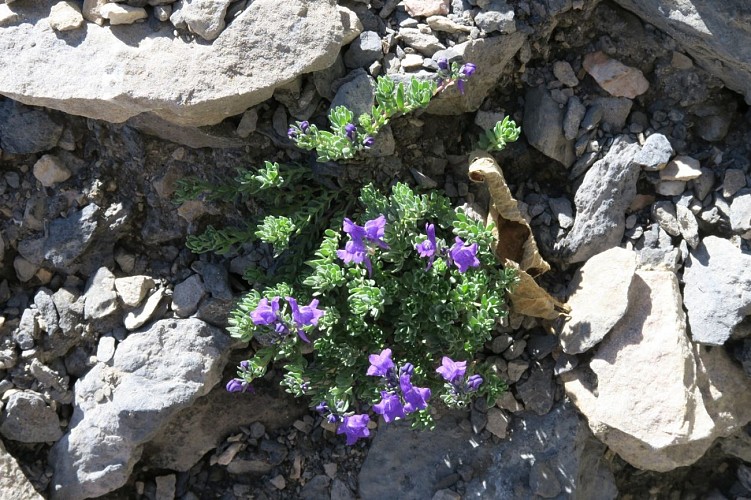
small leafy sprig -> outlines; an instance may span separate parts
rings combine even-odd
[[[516,123],[507,116],[501,121],[496,123],[493,128],[484,132],[480,137],[478,143],[478,148],[488,151],[499,151],[504,149],[507,143],[517,141],[521,132],[521,128],[516,126]]]
[[[375,103],[370,112],[356,117],[350,110],[343,106],[337,106],[329,112],[330,131],[319,129],[316,125],[306,121],[298,122],[289,128],[288,137],[294,141],[298,147],[307,150],[315,150],[319,161],[350,159],[363,150],[372,148],[380,131],[392,118],[427,107],[432,97],[455,83],[463,95],[465,88],[465,83],[476,70],[475,64],[469,63],[460,66],[456,61],[450,65],[445,58],[438,61],[437,83],[433,81],[421,81],[413,77],[407,86],[400,82],[396,82],[388,76],[379,76],[376,82]]]
[[[301,287],[283,282],[262,292],[253,291],[244,297],[230,319],[230,334],[245,341],[255,338],[262,346],[240,371],[233,387],[246,388],[274,361],[283,361],[285,373],[282,383],[291,394],[308,396],[321,412],[345,434],[350,444],[367,435],[368,407],[388,421],[406,417],[416,426],[431,426],[431,416],[426,410],[432,394],[451,407],[462,407],[475,397],[495,398],[505,382],[484,363],[474,361],[476,353],[484,347],[497,320],[507,314],[506,293],[517,282],[514,270],[501,267],[492,252],[492,229],[451,208],[447,199],[436,194],[418,195],[402,183],[394,185],[391,196],[384,196],[371,186],[362,189],[363,223],[344,217],[341,231],[327,230]],[[308,315],[317,321],[304,323],[304,336],[290,334],[296,324],[294,316],[287,317],[280,297],[303,297],[310,301]],[[455,371],[448,380],[436,365],[440,359],[448,359],[463,370],[460,378]],[[476,374],[465,379],[464,372]]]

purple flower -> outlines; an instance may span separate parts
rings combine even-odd
[[[299,123],[299,127],[300,129],[303,133],[307,133],[309,131],[310,127],[310,125],[308,121],[303,121]]]
[[[385,232],[386,219],[384,215],[380,215],[378,218],[366,222],[364,228],[367,240],[381,247],[381,248],[388,249],[389,247],[383,240]]]
[[[357,263],[363,263],[367,258],[367,249],[363,241],[364,240],[350,240],[345,245],[344,249],[337,250],[337,256],[347,264],[352,262]]]
[[[406,373],[400,376],[400,387],[405,401],[404,410],[406,414],[425,409],[427,406],[427,402],[431,396],[431,392],[429,388],[423,388],[415,387],[411,384],[410,375]]]
[[[455,362],[445,355],[442,359],[442,366],[436,369],[436,372],[440,374],[448,383],[453,383],[464,376],[466,372],[466,361],[461,361]]]
[[[410,363],[405,363],[405,364],[401,366],[399,371],[400,375],[405,374],[407,374],[411,376],[414,372],[414,366]]]
[[[381,396],[382,398],[380,403],[373,405],[373,409],[376,414],[382,415],[387,423],[399,418],[405,418],[405,411],[400,399],[397,395],[385,391],[381,391]]]
[[[348,234],[352,240],[363,240],[366,236],[366,231],[364,227],[358,225],[352,221],[348,218],[344,218],[343,224],[343,228],[344,232]]]
[[[327,412],[328,410],[328,406],[326,402],[322,400],[322,402],[318,404],[315,408],[315,409],[319,414],[323,414]]]
[[[479,267],[480,263],[476,255],[478,247],[477,242],[469,246],[465,246],[465,242],[458,237],[455,238],[455,243],[448,252],[451,260],[458,268],[460,273],[464,273],[469,267]]]
[[[435,225],[428,223],[426,226],[427,240],[415,245],[415,247],[421,258],[430,258],[426,270],[431,268],[435,258],[437,247],[435,232]]]
[[[456,81],[456,83],[457,87],[461,95],[464,95],[465,91],[465,82],[462,80],[460,79]]]
[[[352,445],[356,443],[358,439],[368,437],[370,433],[367,427],[370,419],[368,415],[363,414],[359,415],[345,416],[342,421],[337,430],[337,434],[346,434],[347,439],[346,442],[347,445]]]
[[[470,392],[476,391],[483,382],[483,378],[478,374],[474,374],[469,377],[467,381],[467,387]]]
[[[279,296],[273,298],[270,304],[267,298],[261,299],[255,309],[250,314],[252,320],[255,325],[269,325],[276,322],[278,319],[279,303]]]
[[[375,139],[371,136],[366,136],[362,143],[365,148],[371,148],[375,143]]]
[[[355,125],[351,123],[348,123],[345,127],[345,131],[346,135],[349,140],[354,142],[356,137],[357,129]]]
[[[392,353],[391,349],[385,349],[379,354],[373,354],[369,355],[369,361],[371,365],[365,373],[370,376],[387,376],[388,372],[394,368],[394,364],[391,358]]]
[[[296,129],[291,127],[290,127],[287,132],[287,134],[290,139],[294,139],[297,138],[298,134]]]
[[[243,380],[238,378],[234,378],[229,381],[226,385],[226,390],[233,393],[236,392],[254,392],[254,389],[247,382]]]
[[[319,320],[325,313],[324,311],[317,308],[319,302],[318,299],[313,299],[309,305],[305,306],[299,307],[296,300],[292,297],[285,297],[292,311],[292,317],[296,324],[298,330],[298,334],[304,342],[309,343],[310,341],[305,334],[302,327],[309,326],[316,326]]]
[[[449,69],[448,59],[444,58],[439,58],[437,62],[437,64],[440,70],[444,70],[445,71]]]
[[[471,76],[475,73],[476,69],[476,65],[472,63],[466,63],[461,67],[460,71],[460,75],[464,76],[466,78]]]

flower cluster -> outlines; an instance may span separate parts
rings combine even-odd
[[[253,323],[258,326],[268,326],[281,337],[285,336],[294,329],[303,342],[309,343],[310,341],[305,333],[306,327],[313,327],[317,326],[319,319],[326,313],[322,310],[317,308],[319,300],[314,298],[308,306],[299,306],[296,300],[292,297],[285,298],[291,309],[292,319],[292,323],[286,322],[280,313],[280,296],[271,298],[270,302],[268,298],[262,298],[255,309],[251,311],[250,316]]]
[[[339,422],[337,429],[337,434],[346,434],[346,445],[354,445],[359,439],[368,437],[370,433],[368,426],[371,418],[366,414],[360,414],[338,415],[336,411],[332,411],[326,402],[321,402],[315,408],[318,413],[326,417],[327,421],[332,424]]]
[[[460,273],[464,273],[471,267],[479,267],[480,263],[477,257],[478,243],[467,245],[460,237],[456,236],[454,245],[449,248],[438,244],[436,237],[434,224],[428,223],[426,226],[427,239],[422,242],[414,246],[421,258],[428,258],[428,264],[426,270],[431,268],[436,257],[440,253],[445,257],[449,266],[453,264],[458,268]]]
[[[250,365],[248,361],[242,361],[239,365],[239,369],[238,373],[239,377],[231,379],[226,385],[226,390],[229,392],[248,392],[253,393],[254,391],[253,387],[246,381],[244,376],[250,371]]]
[[[477,391],[480,386],[483,382],[483,378],[477,374],[466,377],[467,361],[454,361],[445,355],[442,359],[442,365],[435,371],[445,380],[448,391],[441,397],[449,406],[456,407],[464,406],[468,400],[468,396]]]
[[[425,409],[432,393],[429,388],[416,387],[412,385],[411,378],[415,372],[412,363],[406,363],[397,370],[391,358],[392,353],[391,349],[385,349],[379,354],[374,354],[369,356],[370,365],[366,374],[370,376],[377,376],[382,377],[387,389],[380,391],[381,401],[373,406],[374,412],[383,416],[386,422],[404,418],[411,413]]]
[[[438,77],[438,89],[439,91],[448,87],[451,83],[455,83],[460,93],[463,95],[465,91],[465,82],[476,72],[476,65],[472,63],[467,63],[460,66],[455,62],[449,64],[448,59],[442,58],[437,61],[439,69],[437,73]]]
[[[337,256],[347,264],[352,263],[358,264],[364,263],[368,271],[369,275],[372,275],[372,265],[368,255],[370,251],[368,244],[371,243],[383,249],[388,249],[389,247],[383,239],[385,233],[386,217],[382,215],[374,219],[367,221],[364,226],[359,226],[349,219],[345,218],[343,224],[343,231],[349,235],[350,240],[345,244],[345,248],[337,251]]]

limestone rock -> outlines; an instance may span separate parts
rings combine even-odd
[[[116,278],[114,284],[120,298],[125,305],[129,307],[134,307],[138,306],[155,284],[154,280],[148,276],[139,276],[141,275],[121,278]]]
[[[525,97],[524,118],[524,132],[530,144],[545,155],[561,163],[566,167],[570,167],[575,160],[574,145],[573,141],[566,138],[563,127],[564,112],[559,105],[551,96],[549,91],[543,86],[528,89]]]
[[[57,441],[62,435],[59,419],[55,410],[48,406],[40,394],[30,391],[19,391],[10,395],[2,414],[2,424],[0,424],[0,433],[5,438],[26,443],[40,443]]]
[[[674,152],[672,146],[667,138],[663,134],[655,133],[648,137],[643,145],[641,150],[634,158],[634,162],[642,166],[648,171],[654,171],[663,169],[670,160]]]
[[[0,27],[4,27],[10,25],[14,23],[18,20],[18,13],[14,10],[10,9],[7,4],[0,4]]]
[[[213,40],[217,38],[225,27],[225,16],[231,0],[180,0],[174,4],[174,9],[170,19],[173,25],[178,28],[187,28],[190,32],[195,33],[206,40]]]
[[[628,312],[598,348],[587,369],[579,368],[561,375],[566,391],[585,417],[596,436],[625,460],[637,468],[664,472],[691,464],[700,458],[716,438],[730,435],[751,420],[751,384],[740,369],[719,348],[708,352],[701,348],[693,348],[685,333],[685,321],[677,279],[674,273],[667,271],[636,271]],[[596,392],[590,374],[596,377]]]
[[[136,462],[140,459],[144,444],[154,439],[179,412],[207,393],[219,382],[228,351],[229,339],[224,332],[196,319],[159,321],[148,330],[131,334],[118,346],[111,366],[99,363],[75,383],[76,397],[69,431],[53,447],[49,458],[54,471],[51,489],[53,499],[80,500],[103,495],[125,484]]]
[[[422,16],[447,15],[449,12],[450,0],[404,0],[404,6],[410,16],[415,17]]]
[[[569,62],[565,61],[556,61],[553,65],[553,72],[556,78],[563,83],[569,87],[575,87],[579,85],[579,81],[574,71]]]
[[[582,262],[599,253],[619,245],[625,230],[625,213],[636,194],[636,183],[641,169],[632,161],[640,146],[624,137],[618,137],[606,155],[589,169],[575,195],[576,216],[573,227],[563,240],[556,244],[555,250],[563,261],[570,263]]]
[[[646,92],[649,87],[649,83],[640,70],[627,66],[622,63],[607,56],[604,52],[599,51],[585,56],[582,64],[585,69],[597,82],[602,88],[615,97],[625,97],[632,99]]]
[[[52,6],[48,20],[51,28],[56,31],[62,32],[76,29],[81,27],[84,21],[80,8],[76,3],[68,0],[64,0],[59,2]]]
[[[45,187],[51,187],[70,178],[72,174],[59,157],[47,154],[42,156],[33,166],[33,173],[36,179]]]
[[[85,293],[84,314],[85,320],[101,322],[113,318],[119,311],[119,306],[115,289],[115,276],[107,268],[103,267],[98,270],[90,280]]]
[[[270,98],[275,88],[301,74],[320,70],[332,64],[340,50],[343,30],[341,17],[334,0],[255,0],[210,44],[185,41],[172,35],[172,26],[165,23],[155,29],[147,23],[138,23],[121,30],[90,24],[85,31],[68,32],[66,41],[60,39],[46,24],[34,21],[48,17],[48,1],[28,0],[18,3],[18,12],[28,21],[0,31],[0,51],[15,64],[0,66],[0,93],[21,102],[61,110],[67,113],[118,123],[140,114],[149,113],[175,124],[192,127],[215,124]],[[117,4],[95,2],[88,5],[94,10]]]
[[[702,241],[695,250],[691,251],[686,262],[683,279],[685,283],[684,294],[684,301],[688,314],[688,320],[694,342],[711,345],[723,345],[733,334],[733,330],[747,315],[751,314],[751,255],[744,253],[727,240],[710,235]]]
[[[673,160],[669,162],[665,168],[660,171],[660,179],[664,181],[686,181],[695,179],[702,175],[700,162],[693,158],[686,156],[676,156]]]
[[[444,56],[447,60],[470,61],[476,64],[477,68],[476,72],[467,83],[464,96],[460,94],[456,89],[443,92],[436,98],[432,99],[427,109],[428,113],[440,115],[455,115],[463,113],[476,111],[480,106],[506,69],[507,65],[522,46],[527,37],[520,32],[511,34],[477,39],[458,44],[443,51],[436,52],[433,56],[434,61]],[[424,74],[424,78],[433,78],[433,73]]]
[[[101,8],[109,2],[109,0],[84,0],[83,4],[82,13],[83,17],[87,20],[100,26],[104,25],[104,18],[101,13]]]
[[[0,492],[12,492],[13,498],[23,500],[42,500],[45,498],[36,491],[23,472],[14,457],[7,452],[1,440],[0,442]]]
[[[741,235],[745,239],[751,238],[751,190],[744,188],[736,193],[730,207],[730,222],[732,230],[736,233]]]
[[[569,317],[560,334],[561,345],[564,351],[570,354],[582,353],[597,345],[613,328],[628,310],[629,294],[636,269],[636,254],[632,251],[616,247],[599,254],[588,260],[583,267],[576,272],[569,286],[573,292],[567,303],[571,309]]]
[[[751,27],[747,23],[737,22],[739,13],[747,11],[748,3],[744,0],[727,0],[720,2],[712,0],[615,0],[619,5],[635,13],[645,21],[668,33],[670,37],[676,41],[682,52],[687,53],[698,65],[723,81],[727,87],[744,95],[747,103],[751,104]]]
[[[99,12],[103,18],[109,20],[111,25],[125,25],[132,24],[139,20],[146,19],[148,15],[145,9],[140,7],[133,7],[126,4],[118,3],[108,3],[100,7]]]
[[[165,296],[165,290],[162,287],[155,292],[139,307],[134,310],[127,313],[123,321],[125,328],[130,331],[135,330],[159,316],[160,310],[166,311],[166,307],[162,308],[162,301]]]

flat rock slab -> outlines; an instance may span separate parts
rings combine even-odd
[[[45,498],[36,491],[23,472],[15,458],[7,452],[1,440],[0,443],[0,493],[3,498],[23,500],[42,500]],[[11,496],[4,496],[10,492],[12,492]]]
[[[154,439],[179,411],[189,406],[198,398],[208,393],[220,380],[228,352],[230,339],[224,332],[196,319],[158,321],[148,330],[130,334],[117,348],[112,365],[99,363],[76,383],[74,409],[69,432],[55,444],[50,455],[50,463],[54,469],[51,491],[53,499],[76,500],[101,496],[124,485],[141,456],[144,444]]]
[[[49,2],[45,0],[27,0],[12,6],[19,20],[0,31],[0,52],[15,64],[0,66],[0,94],[24,103],[56,109],[72,114],[118,123],[143,113],[150,113],[177,125],[198,126],[215,124],[270,98],[275,88],[302,74],[324,69],[334,62],[341,47],[343,32],[342,17],[334,0],[255,0],[227,26],[213,43],[175,38],[171,26],[164,25],[155,32],[150,22],[123,26],[100,26],[90,22],[85,29],[56,33],[42,20],[49,15]]]
[[[671,271],[637,271],[631,291],[629,308],[625,316],[599,346],[589,365],[561,375],[567,393],[585,417],[596,436],[625,460],[637,468],[662,472],[692,464],[702,456],[717,438],[730,435],[751,420],[751,383],[742,371],[719,348],[708,352],[692,345],[685,332],[685,320],[677,278]]]
[[[560,340],[563,350],[570,354],[582,353],[597,345],[611,330],[628,310],[628,296],[636,268],[636,252],[617,247],[598,254],[587,261],[583,267],[576,272],[570,285],[571,295],[567,303],[571,309],[570,316],[560,335]]]
[[[689,254],[684,271],[684,303],[688,312],[688,320],[694,342],[710,345],[723,345],[733,334],[733,330],[747,315],[751,314],[751,255],[745,254],[728,240],[712,236],[706,238]]]

